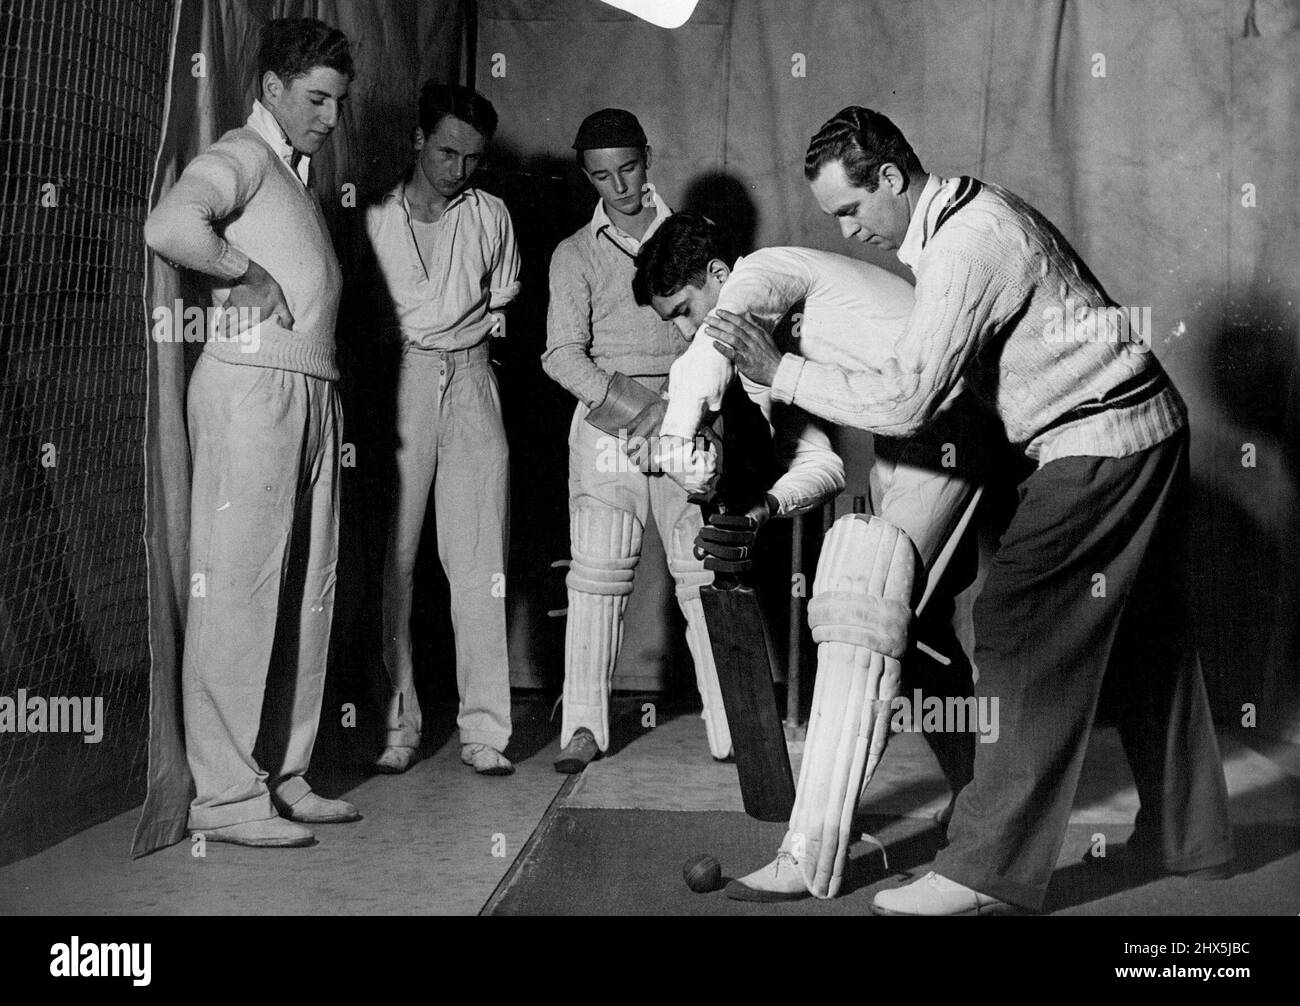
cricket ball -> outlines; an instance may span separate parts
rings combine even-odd
[[[717,859],[710,855],[700,855],[689,860],[684,864],[683,875],[685,882],[690,889],[697,893],[708,893],[720,889],[723,885],[721,865]]]

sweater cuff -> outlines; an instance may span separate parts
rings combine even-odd
[[[225,280],[233,282],[243,276],[248,270],[250,260],[248,256],[234,247],[228,242],[223,241],[223,245],[221,253],[215,264],[215,274]]]
[[[784,354],[774,376],[771,389],[774,401],[793,405],[797,386],[805,362],[802,357],[792,354]]]
[[[604,387],[599,394],[585,399],[585,403],[589,409],[598,409],[605,402],[609,395],[610,389],[613,382],[613,376],[602,371],[596,368],[597,372],[605,379]],[[582,399],[585,397],[579,393],[574,396]],[[595,391],[595,385],[591,390]]]

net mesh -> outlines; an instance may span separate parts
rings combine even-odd
[[[45,845],[142,797],[147,755],[149,668],[146,574],[143,542],[147,340],[141,295],[144,255],[142,228],[163,110],[172,4],[169,0],[109,0],[69,3],[58,0],[4,0],[0,78],[0,422],[0,696],[12,701],[13,722],[0,736],[0,861]],[[99,743],[86,743],[86,732],[36,732],[32,701],[57,698],[103,699],[103,734]]]

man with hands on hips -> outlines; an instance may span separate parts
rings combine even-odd
[[[279,19],[263,27],[258,54],[258,97],[244,126],[229,132],[192,161],[146,220],[145,241],[161,256],[212,279],[214,304],[223,308],[251,308],[255,327],[208,341],[189,382],[187,404],[192,471],[189,559],[194,590],[188,604],[182,675],[186,752],[196,790],[189,812],[189,828],[210,840],[257,847],[306,846],[314,841],[306,825],[354,821],[360,817],[351,803],[318,796],[305,779],[319,722],[334,601],[338,526],[338,472],[342,417],[336,386],[335,325],[341,285],[340,269],[317,197],[308,185],[310,163],[338,125],[354,72],[347,38],[339,31],[313,19]],[[275,696],[289,706],[260,729],[266,697]]]

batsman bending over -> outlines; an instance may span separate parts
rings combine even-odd
[[[808,612],[818,650],[818,671],[804,756],[789,829],[774,862],[728,886],[727,895],[743,900],[775,901],[834,896],[841,885],[857,801],[880,759],[888,736],[891,701],[898,693],[914,603],[926,601],[925,583],[936,584],[980,494],[968,471],[941,465],[943,445],[954,445],[957,460],[968,461],[971,416],[959,403],[922,435],[906,441],[877,439],[872,475],[873,516],[854,514],[838,519],[825,539]],[[913,294],[909,283],[875,266],[838,255],[801,248],[764,248],[727,265],[715,225],[701,216],[682,213],[666,222],[638,256],[637,296],[692,337],[716,310],[733,317],[747,315],[769,332],[798,304],[797,352],[809,359],[871,367],[888,357],[913,307]],[[709,339],[702,336],[670,369],[669,403],[661,429],[661,466],[697,491],[710,472],[690,441],[705,412],[717,410],[734,370]],[[699,542],[711,567],[748,560],[758,528],[770,518],[818,505],[839,491],[797,495],[798,477],[787,473],[749,513],[752,529],[740,532],[713,526],[702,529]],[[939,646],[957,659],[948,667],[920,658],[908,661],[910,683],[939,696],[972,694],[971,674],[954,638]],[[973,735],[926,734],[955,796],[972,776]],[[773,402],[769,389],[742,378],[745,388],[772,422],[779,444],[786,425],[810,423],[803,410]]]

